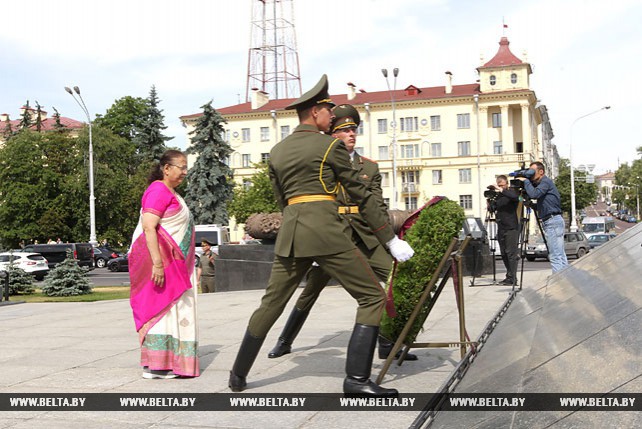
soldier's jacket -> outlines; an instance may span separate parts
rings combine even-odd
[[[292,134],[273,147],[270,153],[269,173],[277,200],[283,211],[283,222],[278,234],[275,249],[275,255],[286,257],[290,256],[303,257],[328,255],[346,251],[356,247],[344,232],[344,224],[338,212],[339,203],[335,201],[322,201],[288,205],[288,198],[304,195],[336,195],[341,185],[352,201],[358,202],[360,213],[380,243],[384,244],[395,237],[387,216],[381,208],[374,194],[368,190],[367,184],[360,180],[358,171],[352,168],[349,155],[342,141],[321,133],[313,126],[302,124],[297,127]]]
[[[385,216],[388,216],[387,212],[388,208],[383,199],[381,184],[382,180],[378,165],[376,162],[361,156],[357,153],[354,153],[354,158],[352,163],[353,167],[357,173],[359,180],[364,183],[374,196],[381,210]],[[344,218],[368,249],[373,249],[380,244],[378,239],[373,235],[369,225],[358,212],[354,214],[344,214]],[[356,205],[342,187],[337,198],[341,206],[349,206]]]

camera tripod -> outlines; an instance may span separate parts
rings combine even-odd
[[[532,209],[533,202],[526,196],[522,195],[523,200],[520,204],[522,205],[520,225],[519,247],[521,263],[519,286],[520,291],[522,288],[523,277],[526,252],[526,248],[529,242],[529,229],[531,212],[533,212],[540,232],[548,253],[549,250],[547,241],[543,230],[542,223],[536,211]],[[518,286],[514,283],[513,290]]]

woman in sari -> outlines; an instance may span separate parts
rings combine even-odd
[[[133,236],[129,259],[129,269],[131,285],[130,301],[141,346],[141,364],[144,378],[156,378],[195,377],[200,374],[198,356],[196,289],[194,227],[191,215],[182,197],[175,192],[187,173],[187,158],[181,151],[167,150],[149,177],[149,185],[143,195],[140,219]]]

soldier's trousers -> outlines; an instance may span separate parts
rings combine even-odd
[[[266,291],[259,307],[251,316],[248,327],[249,333],[258,338],[264,338],[283,311],[287,303],[297,288],[303,277],[315,261],[326,273],[337,280],[358,303],[356,323],[373,326],[379,326],[386,299],[385,292],[379,283],[379,279],[370,266],[367,259],[359,249],[354,249],[336,254],[303,258],[275,256],[273,267]]]
[[[328,283],[331,278],[320,266],[313,266],[308,273],[307,282],[306,286],[300,295],[295,305],[298,310],[303,311],[310,311],[323,289]],[[391,270],[392,262],[392,258],[381,244],[373,249],[368,249],[363,242],[359,240],[358,247],[367,259],[370,266],[379,280],[385,284],[387,281]]]

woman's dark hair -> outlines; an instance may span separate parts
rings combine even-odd
[[[186,155],[182,152],[178,150],[166,150],[163,154],[157,163],[155,162],[151,170],[150,174],[148,178],[148,185],[157,180],[163,180],[163,172],[162,170],[165,165],[172,164],[176,159],[181,158],[186,158]]]

